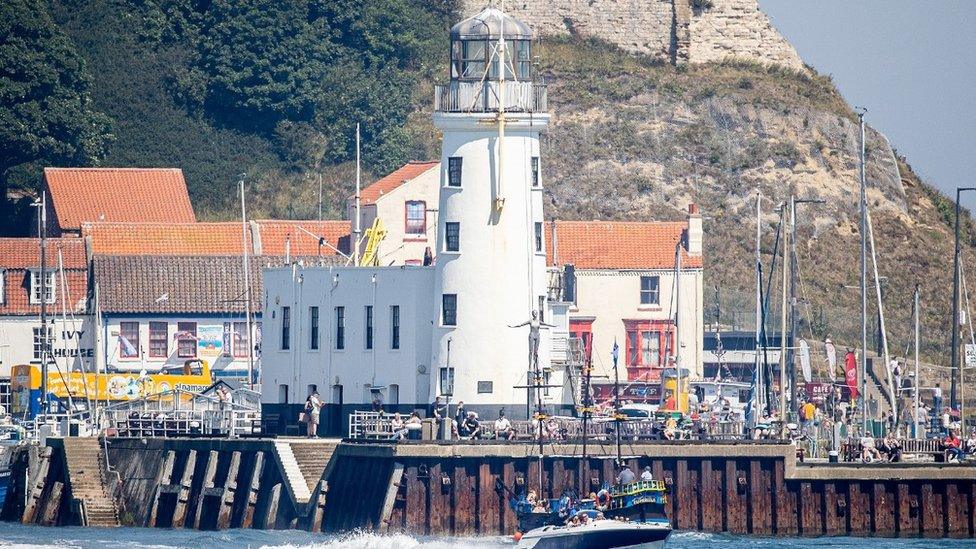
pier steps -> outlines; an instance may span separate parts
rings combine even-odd
[[[85,526],[119,527],[120,523],[118,509],[113,496],[110,492],[104,453],[98,438],[92,437],[64,438],[65,467],[73,498],[83,503],[85,510]]]
[[[308,504],[316,487],[340,442],[339,440],[321,440],[315,439],[305,440],[297,439],[295,440],[277,440],[274,444],[279,463],[282,469],[282,475],[286,481],[286,486],[296,504],[303,505]]]

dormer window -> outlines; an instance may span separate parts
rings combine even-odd
[[[41,304],[41,274],[40,270],[32,270],[30,273],[30,304]],[[47,304],[51,304],[55,302],[55,297],[56,273],[53,271],[46,271],[45,275],[46,281],[44,285],[44,299]]]

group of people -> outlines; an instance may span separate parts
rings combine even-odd
[[[452,417],[448,418],[448,406],[439,395],[431,406],[431,417],[435,419],[440,434],[444,421],[450,421],[451,438],[461,440],[473,440],[486,438],[486,430],[477,413],[465,409],[464,401],[459,401]],[[512,423],[505,415],[504,408],[498,412],[498,417],[491,425],[491,438],[503,440],[511,440],[515,438],[516,432]]]

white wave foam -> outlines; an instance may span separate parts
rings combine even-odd
[[[356,532],[344,536],[319,543],[315,543],[299,545],[288,544],[282,545],[267,545],[262,547],[268,549],[493,549],[506,546],[505,538],[457,538],[419,539],[404,534],[382,535],[365,532]]]

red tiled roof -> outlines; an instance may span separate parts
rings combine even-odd
[[[28,269],[40,267],[40,238],[0,238],[0,268],[11,269]],[[46,263],[49,268],[58,268],[58,251],[60,250],[65,269],[86,269],[87,265],[84,242],[76,238],[47,238],[46,243]]]
[[[344,253],[348,253],[348,243],[350,232],[350,222],[342,220],[256,220],[260,232],[261,254],[268,256],[284,256],[286,239],[290,244],[290,255],[298,256],[335,255],[335,247]],[[319,238],[324,238],[328,245],[319,247]]]
[[[556,243],[559,264],[571,263],[580,269],[669,269],[675,266],[675,248],[687,227],[686,222],[621,222],[599,221],[556,221]],[[702,268],[702,256],[689,256],[686,251],[682,251],[682,268]],[[552,249],[552,223],[546,222],[547,262],[553,264]]]
[[[51,207],[62,230],[78,230],[83,222],[108,221],[156,222],[196,222],[181,169],[143,168],[49,168],[44,169],[45,183],[52,201]]]
[[[243,245],[242,227],[240,222],[186,223],[127,223],[99,222],[97,223],[83,223],[82,228],[82,235],[90,239],[92,255],[240,255]],[[248,238],[252,254],[254,245],[251,240],[252,236],[249,231]]]
[[[3,294],[0,298],[0,315],[37,315],[41,312],[39,304],[30,305],[30,270],[40,268],[39,238],[0,238],[0,276],[3,276]],[[46,265],[52,272],[56,272],[59,262],[59,250],[64,267],[64,277],[67,283],[66,294],[66,304],[69,311],[78,312],[79,300],[83,311],[85,298],[87,294],[87,266],[84,242],[76,238],[49,238],[46,243]],[[49,311],[53,314],[61,311],[61,277],[56,274],[55,303],[49,306]]]
[[[365,205],[375,203],[380,197],[391,192],[406,182],[415,178],[431,169],[438,167],[440,163],[439,161],[411,161],[403,166],[369,185],[360,192],[361,203]]]

